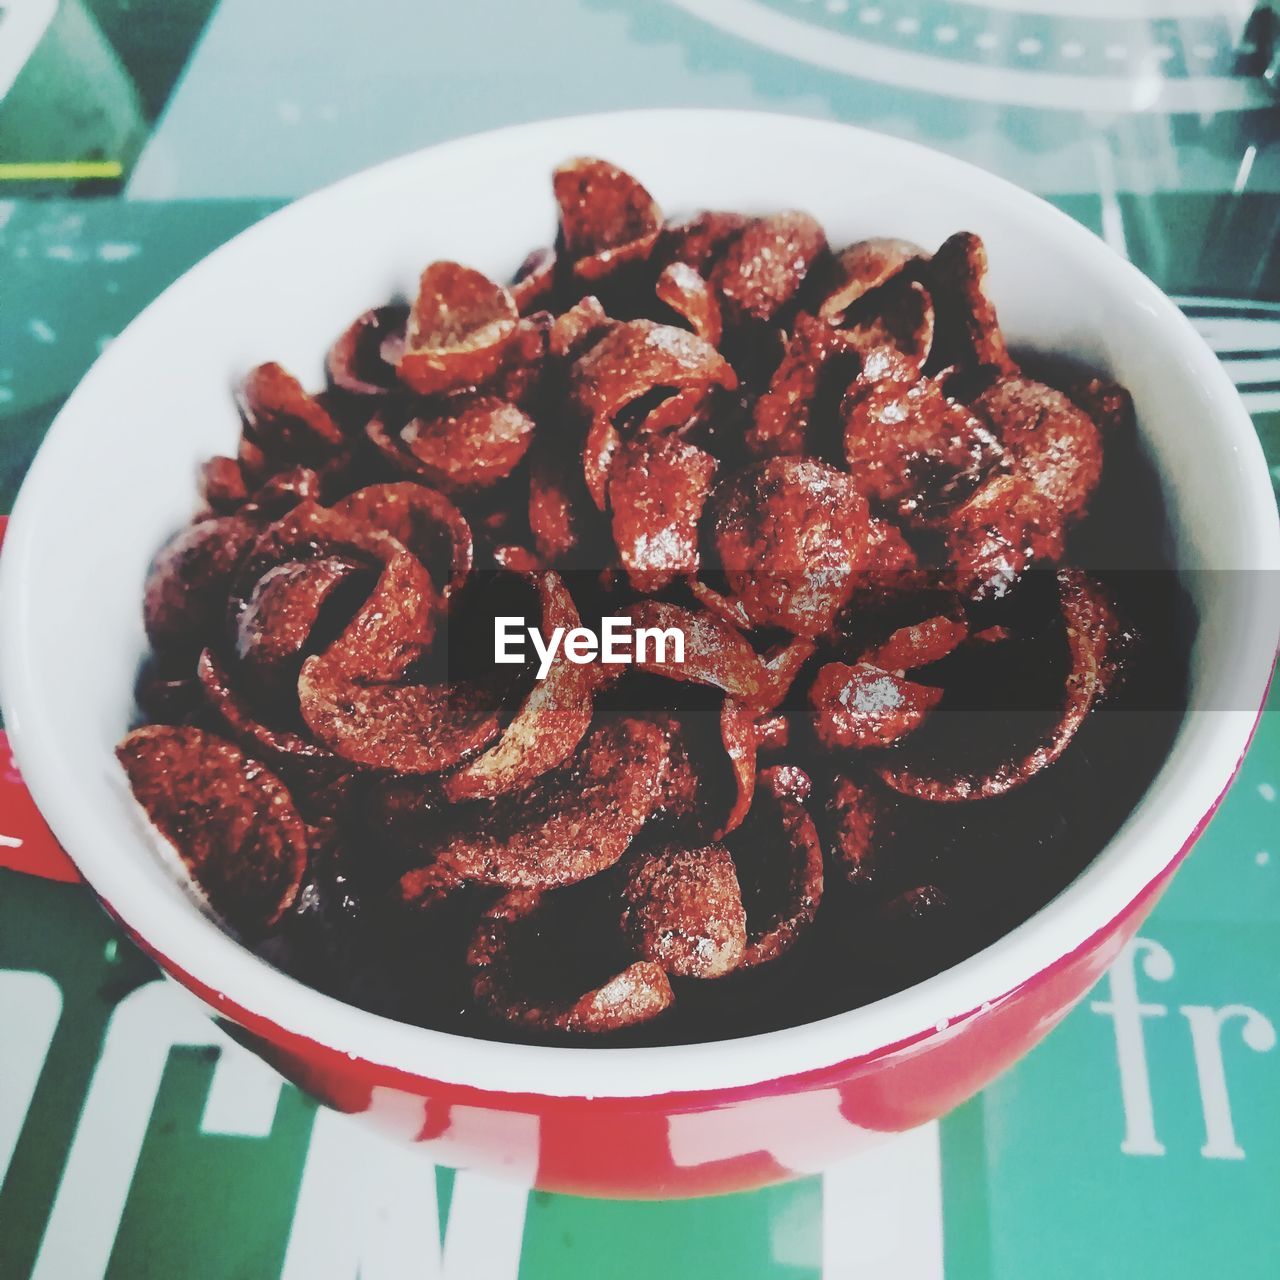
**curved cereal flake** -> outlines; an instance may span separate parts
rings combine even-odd
[[[498,372],[517,327],[518,311],[509,291],[477,271],[454,262],[444,261],[431,264],[422,274],[417,298],[407,321],[403,351],[396,366],[399,379],[418,394],[430,395],[481,384]]]
[[[999,325],[995,307],[986,290],[987,252],[981,239],[972,233],[960,232],[947,239],[931,259],[925,275],[936,313],[936,345],[944,362],[993,367],[1008,373],[1016,370]]]
[[[654,258],[665,264],[679,262],[689,265],[705,277],[730,244],[744,229],[749,221],[746,216],[736,212],[704,210],[686,219],[665,224]]]
[[[1063,393],[1029,379],[1010,375],[995,382],[975,401],[975,408],[986,415],[993,424],[1015,471],[1025,476],[1050,500],[1068,522],[1082,518],[1101,477],[1103,459],[1101,434],[1092,419]]]
[[[824,890],[822,851],[812,818],[802,804],[762,787],[750,818],[729,843],[745,905],[748,937],[739,967],[744,969],[770,962],[790,950],[814,921]]]
[[[1088,664],[1088,658],[1077,658],[1075,646],[1092,651],[1096,658],[1097,672],[1095,703],[1105,699],[1125,677],[1134,644],[1138,637],[1136,631],[1122,623],[1117,613],[1115,602],[1102,584],[1079,568],[1060,568],[1057,575],[1060,602],[1074,669],[1084,670]],[[1069,691],[1073,681],[1068,677]]]
[[[239,662],[263,684],[270,684],[282,676],[296,678],[297,669],[324,607],[347,584],[358,578],[369,579],[366,566],[348,559],[333,556],[309,561],[291,561],[271,568],[256,582],[236,622],[235,653]]]
[[[302,462],[325,458],[342,446],[344,438],[340,427],[319,400],[305,392],[297,379],[274,361],[252,368],[237,387],[236,396],[246,439],[271,459]]]
[[[752,219],[731,243],[713,269],[709,280],[720,296],[726,324],[754,321],[768,324],[794,303],[812,268],[828,253],[827,237],[820,224],[808,214],[795,210]]]
[[[539,440],[532,449],[529,472],[529,524],[538,554],[548,563],[559,564],[575,557],[608,554],[608,532],[586,486],[582,467],[574,460]],[[597,551],[603,534],[604,550]]]
[[[531,412],[535,409],[539,401],[549,363],[550,337],[554,319],[547,311],[539,311],[521,319],[506,352],[503,364],[496,375],[485,383],[482,389],[487,394]]]
[[[918,568],[919,561],[918,556],[897,526],[889,521],[873,517],[871,536],[875,571],[880,573],[908,575]]]
[[[885,285],[912,263],[926,259],[928,255],[919,245],[904,239],[889,237],[876,237],[851,244],[837,254],[834,260],[831,284],[818,308],[818,315],[830,321],[839,321],[852,306],[867,294]]]
[[[717,487],[712,503],[712,536],[717,555],[731,590],[755,625],[777,625],[797,635],[814,638],[829,630],[836,614],[854,592],[857,573],[870,567],[871,529],[869,509],[850,476],[809,458],[781,457],[765,460],[734,475]]]
[[[711,344],[686,330],[645,320],[617,323],[575,361],[570,372],[569,398],[578,406],[587,422],[603,419],[613,421],[621,409],[658,387],[674,391],[689,387],[736,389],[738,378],[727,361]]]
[[[849,607],[852,611],[862,607],[876,608],[892,601],[900,601],[920,590],[936,575],[921,569],[918,555],[897,526],[890,521],[873,517],[871,521],[870,544],[870,567],[860,576]]]
[[[237,572],[259,536],[259,527],[237,514],[206,519],[186,527],[166,544],[153,562],[144,587],[143,614],[147,635],[155,648],[198,648],[214,635],[222,620]]]
[[[198,490],[201,498],[215,514],[228,514],[240,507],[248,499],[248,488],[239,459],[215,455],[202,464],[199,475]]]
[[[854,349],[845,335],[819,319],[802,312],[797,318],[794,331],[767,388],[755,402],[746,436],[747,450],[756,458],[813,452],[815,404],[829,371],[836,372],[841,357],[850,357]]]
[[[241,578],[248,577],[250,583],[271,567],[292,560],[306,560],[350,553],[365,555],[371,563],[381,558],[384,543],[360,530],[349,521],[312,500],[304,500],[261,529],[243,566]]]
[[[603,337],[617,323],[608,316],[599,300],[592,295],[588,295],[563,312],[553,318],[549,335],[549,353],[556,360],[575,360]]]
[[[721,707],[720,718],[721,737],[728,759],[733,782],[734,794],[728,814],[712,833],[712,839],[717,840],[734,831],[742,824],[750,811],[755,790],[757,753],[758,747],[753,713],[751,707],[733,697],[726,697]]]
[[[694,764],[694,755],[687,726],[679,717],[668,713],[656,713],[651,717],[663,733],[668,759],[668,763],[663,780],[659,810],[663,816],[680,820],[694,817],[699,813],[701,798],[701,780]]]
[[[328,508],[303,501],[262,532],[237,573],[230,609],[230,624],[237,626],[255,585],[264,574],[279,564],[338,556],[379,572],[370,593],[325,652],[330,663],[374,682],[397,680],[429,645],[443,603],[426,569],[400,542],[385,532],[362,526]]]
[[[831,661],[822,667],[809,690],[809,700],[815,736],[822,745],[831,750],[886,746],[896,742],[919,727],[943,696],[943,690],[909,681],[894,673],[864,662],[851,665]]]
[[[585,503],[575,503],[572,491],[573,468],[557,464],[549,457],[535,456],[530,469],[529,519],[538,555],[548,562],[560,562],[582,544],[581,528],[586,510],[591,504],[579,471],[577,477]]]
[[[681,829],[693,829],[714,841],[740,826],[750,808],[755,788],[758,741],[754,708],[732,697],[723,698],[718,709],[693,707],[679,713],[655,712],[649,717],[663,732],[669,758],[664,780],[660,812],[666,817],[678,820]]]
[[[248,439],[242,430],[237,446],[236,460],[240,466],[246,485],[251,486],[261,483],[262,479],[270,475],[275,464],[269,464],[264,450],[254,442]]]
[[[575,752],[591,724],[596,679],[592,666],[569,661],[561,647],[544,678],[536,683],[494,745],[445,780],[444,794],[453,801],[488,798],[528,786],[539,776],[562,764]],[[541,612],[540,631],[547,637],[560,627],[566,635],[582,622],[568,589],[559,575],[549,570],[533,575]]]
[[[365,424],[364,431],[366,438],[378,455],[395,473],[416,479],[423,483],[429,483],[418,461],[408,450],[400,436],[398,428],[393,428],[390,420],[376,412]]]
[[[818,649],[813,641],[802,638],[795,638],[778,646],[763,659],[767,683],[764,699],[758,706],[758,710],[769,710],[777,707],[784,701],[801,670]]]
[[[457,388],[418,405],[418,416],[426,420],[454,415],[474,398],[483,397],[528,410],[537,406],[544,383],[554,319],[548,311],[537,311],[518,320],[514,333],[507,342],[498,367],[478,385]]]
[[[845,316],[840,330],[846,341],[857,350],[869,352],[886,345],[901,353],[918,370],[923,369],[932,351],[935,328],[935,312],[931,296],[920,282],[897,277],[868,295]]]
[[[914,362],[893,349],[878,348],[876,358],[855,381],[841,405],[845,455],[855,486],[863,496],[880,503],[895,503],[901,517],[927,519],[937,509],[966,496],[1001,459],[1001,446],[988,428],[965,407],[949,401],[936,381],[920,377]],[[867,377],[871,367],[877,376]]]
[[[805,803],[810,797],[812,790],[812,779],[805,770],[795,764],[780,764],[762,768],[757,775],[757,788],[767,792],[779,799],[787,799],[799,804]]]
[[[984,645],[997,643],[1007,640],[1012,636],[1009,629],[1002,625],[993,625],[975,633],[971,637],[971,642],[975,645]]]
[[[962,620],[944,615],[936,615],[920,622],[897,629],[883,642],[863,655],[862,661],[891,672],[904,672],[928,665],[941,659],[951,653],[969,636],[968,624]]]
[[[683,637],[683,661],[675,661],[676,648],[664,639],[661,656],[652,641],[641,647],[638,637],[635,665],[641,670],[679,681],[712,687],[753,706],[763,706],[772,696],[770,677],[757,653],[740,633],[712,613],[692,610],[679,605],[646,598],[631,606],[628,612],[637,633],[643,628],[664,633],[677,633]]]
[[[1060,606],[1065,626],[1070,661],[1062,702],[1055,720],[1030,749],[1019,754],[984,774],[953,773],[946,776],[924,773],[905,762],[880,767],[880,776],[893,790],[931,802],[958,802],[994,798],[1018,787],[1059,759],[1094,705],[1118,674],[1112,659],[1122,641],[1121,630],[1110,601],[1101,586],[1078,569],[1062,569],[1057,576]]]
[[[298,684],[299,708],[313,736],[340,757],[358,765],[409,774],[438,773],[477,753],[500,733],[500,697],[492,689],[460,682],[433,685],[360,683],[330,661],[328,654],[310,658],[303,664]]]
[[[234,738],[247,750],[273,763],[283,766],[296,762],[326,765],[335,762],[336,755],[307,736],[289,729],[275,728],[260,719],[249,697],[237,687],[232,674],[211,649],[204,649],[197,663],[197,675],[206,700]]]
[[[708,283],[697,270],[683,262],[676,261],[669,264],[659,273],[655,288],[658,299],[684,318],[694,333],[714,346],[719,344],[723,327],[718,298]]]
[[[236,621],[252,588],[267,570],[292,561],[306,561],[331,557],[348,558],[375,568],[403,547],[386,536],[361,529],[345,518],[311,500],[304,500],[281,515],[263,529],[255,530],[256,537],[236,574],[232,594],[232,620]]]
[[[493,547],[491,554],[496,567],[515,573],[538,574],[546,571],[547,565],[537,553],[521,545],[512,543]]]
[[[580,997],[557,1024],[567,1031],[583,1031],[599,1034],[619,1030],[651,1020],[667,1010],[674,1001],[674,994],[661,968],[645,961],[637,961],[600,986]]]
[[[447,492],[465,492],[488,487],[509,475],[523,459],[533,438],[534,421],[516,405],[482,394],[433,417],[414,417],[403,429],[400,437],[423,477]]]
[[[718,978],[736,968],[747,946],[746,917],[732,857],[723,845],[713,844],[698,848],[665,847],[646,853],[629,867],[623,891],[622,928],[641,957],[660,964],[667,973],[686,978]]]
[[[583,445],[582,465],[583,477],[588,492],[597,509],[602,512],[607,509],[609,477],[614,459],[623,438],[608,417],[595,417],[588,426]]]
[[[384,357],[384,347],[388,347],[388,340],[399,341],[403,339],[408,320],[409,309],[406,305],[394,304],[368,310],[356,319],[334,343],[327,354],[326,366],[330,382],[336,388],[354,395],[372,397],[385,395],[396,386],[396,367]]]
[[[260,763],[248,757],[231,743],[196,728],[149,726],[132,731],[115,749],[135,797],[158,832],[175,850],[214,912],[243,934],[256,937],[276,922],[295,898],[306,866],[307,840],[304,825],[284,785]]]
[[[400,882],[399,887],[401,902],[418,912],[434,912],[456,898],[466,888],[467,882],[448,866],[441,864],[431,864],[406,874]]]
[[[684,437],[706,425],[709,407],[716,403],[712,395],[704,387],[690,387],[663,397],[631,428],[636,434],[655,435],[675,434]]]
[[[1124,387],[1109,378],[1094,376],[1075,380],[1061,388],[1066,395],[1090,417],[1102,434],[1104,442],[1125,438],[1131,435],[1136,425],[1135,409],[1131,393]]]
[[[449,498],[438,491],[410,482],[371,485],[356,491],[332,505],[334,513],[359,525],[382,531],[392,536],[414,554],[429,571],[434,582],[442,585],[443,595],[449,596],[465,583],[471,572],[474,556],[473,537],[467,520]]]
[[[436,592],[428,572],[415,557],[402,549],[391,552],[371,593],[324,655],[327,666],[357,674],[363,679],[373,681],[398,679],[429,645],[441,607],[441,598]]]
[[[633,435],[620,445],[610,463],[607,494],[612,513],[612,531],[621,561],[634,588],[643,591],[660,591],[676,577],[697,572],[699,563],[698,528],[717,463],[713,455],[673,435],[658,435],[645,432]]]
[[[829,849],[832,860],[850,884],[859,887],[874,884],[878,877],[881,847],[891,820],[886,794],[874,783],[839,774],[833,781],[823,812]]]
[[[404,352],[406,341],[404,329],[390,332],[384,338],[379,349],[379,354],[383,363],[397,371]],[[405,327],[407,330],[407,317]]]
[[[309,467],[300,465],[281,470],[270,476],[251,494],[249,500],[239,509],[242,515],[275,519],[303,501],[320,501],[324,484],[321,472]]]
[[[733,597],[724,595],[700,579],[691,579],[687,585],[695,600],[710,612],[741,631],[750,631],[754,624],[740,601]]]
[[[1061,512],[1026,476],[999,474],[987,480],[948,517],[946,529],[948,559],[957,591],[974,600],[998,599],[1006,595],[1032,563],[1060,561],[1064,550]]]
[[[525,316],[547,304],[554,290],[557,261],[556,251],[549,246],[532,250],[525,258],[516,272],[512,282],[508,287],[519,313]]]
[[[635,178],[606,161],[584,157],[564,163],[553,172],[553,187],[560,210],[560,236],[566,256],[572,262],[574,274],[584,281],[597,281],[624,264],[647,257],[662,228],[662,213],[650,194]]]
[[[433,853],[470,879],[511,888],[541,889],[565,885],[590,877],[617,862],[661,802],[668,748],[667,739],[658,724],[626,717],[598,724],[584,740],[573,759],[561,769],[540,776],[527,791],[500,794],[487,804],[459,809],[454,827],[442,836]]]
[[[478,1006],[494,1017],[525,1028],[579,1034],[604,1034],[648,1021],[670,1008],[675,996],[660,964],[645,960],[630,963],[601,984],[584,992],[539,994],[536,973],[531,979],[527,948],[529,940],[549,931],[540,921],[553,895],[527,890],[507,894],[484,913],[468,949],[467,964],[471,972],[473,996]]]

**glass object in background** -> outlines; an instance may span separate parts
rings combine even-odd
[[[6,0],[0,7],[0,171],[4,194],[28,197],[113,194],[119,191],[169,97],[217,0]]]
[[[142,109],[135,87],[97,23],[79,0],[11,0],[2,17],[3,74],[0,78],[0,164],[6,165],[6,189],[21,181],[24,194],[41,194],[117,184],[146,137]],[[13,27],[22,38],[10,41]]]

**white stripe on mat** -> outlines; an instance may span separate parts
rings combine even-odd
[[[824,1280],[943,1280],[943,1219],[939,1125],[935,1122],[896,1137],[827,1172],[823,1178],[822,1252]]]
[[[62,995],[58,984],[48,975],[36,972],[0,970],[0,1086],[0,1187],[4,1183],[61,1015]]]
[[[321,1108],[317,1112],[280,1280],[457,1280],[517,1280],[529,1191],[518,1183],[501,1181],[472,1172],[457,1172],[442,1247],[434,1164],[423,1150],[379,1135],[364,1122]]]

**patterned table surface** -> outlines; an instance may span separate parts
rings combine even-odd
[[[1280,701],[1274,696],[1237,786],[1133,949],[1035,1053],[960,1111],[827,1175],[748,1195],[685,1203],[621,1204],[552,1196],[436,1168],[314,1105],[231,1042],[119,936],[81,887],[0,869],[0,1277],[387,1280],[403,1277],[948,1277],[952,1280],[1101,1277],[1273,1277],[1280,1269],[1280,798]],[[1246,22],[1252,5],[1191,0],[553,0],[462,3],[314,0],[303,10],[275,0],[6,0],[0,11],[0,309],[0,511],[7,510],[43,431],[89,363],[150,297],[205,252],[289,198],[388,155],[504,122],[633,105],[759,107],[855,121],[941,146],[1051,196],[1180,297],[1237,377],[1280,477],[1280,115],[1254,71],[1267,52],[1265,24]],[[42,839],[15,778],[0,768],[0,862],[18,863]]]

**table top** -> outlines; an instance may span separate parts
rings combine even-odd
[[[286,1277],[290,1280],[383,1280],[390,1277],[918,1277],[989,1280],[1276,1275],[1280,1256],[1280,702],[1274,695],[1239,780],[1183,871],[1110,976],[1025,1060],[958,1112],[825,1175],[754,1193],[693,1202],[615,1203],[549,1195],[434,1166],[317,1107],[233,1043],[119,935],[81,886],[26,873],[47,861],[38,824],[0,749],[0,867],[0,908],[0,1277]],[[0,511],[8,510],[40,438],[87,366],[144,304],[208,250],[289,199],[393,154],[508,122],[631,106],[692,105],[765,109],[851,121],[938,146],[1039,191],[1099,233],[1182,302],[1240,384],[1280,482],[1280,113],[1260,74],[1273,55],[1271,23],[1231,0],[648,0],[487,0],[472,4],[315,0],[304,11],[278,0],[8,0],[0,9]]]

